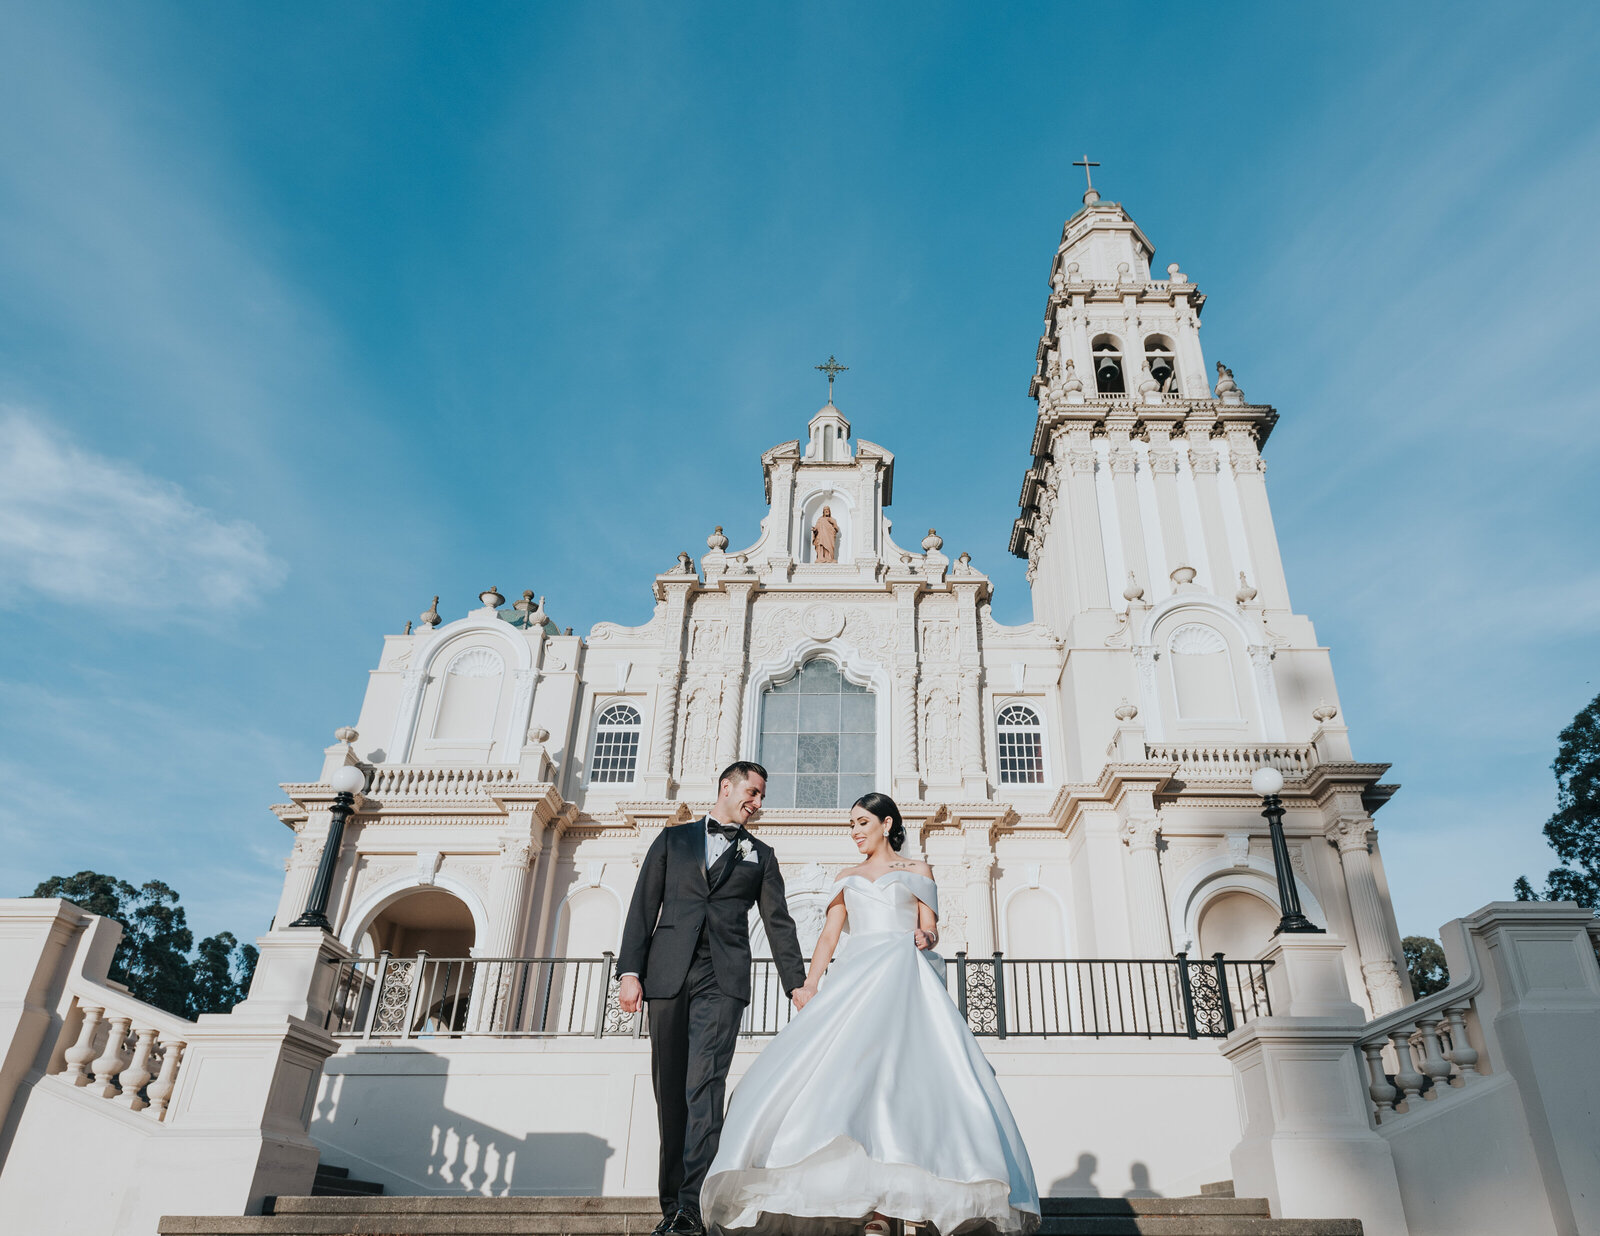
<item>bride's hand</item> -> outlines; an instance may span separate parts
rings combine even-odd
[[[809,984],[805,984],[791,992],[791,998],[797,1012],[817,994],[817,989]]]
[[[938,943],[938,936],[936,932],[919,928],[914,931],[914,939],[916,947],[920,950],[930,950]]]

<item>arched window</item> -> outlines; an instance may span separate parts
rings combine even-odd
[[[833,809],[847,807],[857,798],[876,787],[876,696],[870,689],[848,681],[833,661],[818,657],[806,662],[791,678],[764,688],[761,705],[759,761],[769,770],[766,806]]]
[[[1171,341],[1160,335],[1152,335],[1145,340],[1145,358],[1150,368],[1152,378],[1156,381],[1158,390],[1165,393],[1176,393],[1178,389],[1176,365]]]
[[[1118,343],[1111,336],[1100,336],[1093,344],[1094,371],[1097,391],[1103,394],[1122,394],[1126,391],[1121,352]]]
[[[605,708],[597,718],[590,778],[590,783],[627,783],[635,779],[641,730],[640,712],[627,703],[614,703]]]
[[[1044,781],[1044,759],[1041,724],[1037,714],[1024,705],[1012,704],[1002,709],[997,719],[997,746],[1000,782],[1017,784],[1040,783]]]

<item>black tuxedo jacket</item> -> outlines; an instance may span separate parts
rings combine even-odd
[[[646,853],[627,916],[616,968],[618,974],[638,973],[647,999],[675,997],[683,987],[702,928],[707,935],[719,989],[728,996],[749,1002],[751,957],[748,922],[750,905],[758,904],[784,989],[789,993],[804,983],[806,968],[786,899],[778,861],[772,849],[742,828],[717,866],[708,872],[706,862],[706,827],[704,818],[663,829]],[[755,861],[740,860],[737,849],[747,844]]]

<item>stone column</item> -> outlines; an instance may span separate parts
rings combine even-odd
[[[1389,948],[1385,917],[1368,847],[1373,824],[1365,814],[1342,814],[1326,829],[1326,837],[1337,846],[1343,869],[1365,984],[1373,1014],[1377,1018],[1402,1006],[1406,1001],[1397,966]]]
[[[750,599],[754,582],[729,582],[725,586],[728,596],[728,618],[724,649],[725,671],[717,745],[717,766],[718,770],[740,758],[742,710],[747,662],[745,651]],[[748,753],[752,759],[756,753]]]
[[[1209,440],[1209,426],[1192,420],[1187,427],[1188,454],[1194,481],[1209,572],[1201,581],[1208,590],[1225,598],[1234,595],[1238,586],[1237,572],[1232,557],[1223,520],[1219,480],[1220,456]]]
[[[957,601],[957,650],[960,667],[960,707],[961,763],[965,794],[974,797],[987,797],[987,779],[985,775],[983,737],[985,719],[980,688],[982,674],[976,607],[978,585],[957,583],[954,587]]]
[[[330,816],[327,811],[313,813],[311,818],[298,829],[291,853],[285,864],[286,878],[274,922],[275,925],[286,925],[294,921],[305,908],[326,838]]]
[[[1228,436],[1231,463],[1249,550],[1258,578],[1253,582],[1260,592],[1260,602],[1264,609],[1286,610],[1290,608],[1286,582],[1264,482],[1265,464],[1247,427],[1230,425]]]
[[[504,754],[498,762],[518,762],[530,729],[535,689],[540,675],[536,668],[517,669],[514,680],[515,688],[505,736]]]
[[[472,949],[474,958],[486,959],[473,968],[469,1007],[473,1030],[494,1029],[492,1022],[503,1017],[507,994],[519,978],[515,964],[497,964],[496,959],[512,958],[524,953],[531,874],[541,846],[531,833],[533,823],[530,813],[517,813],[523,818],[514,820],[513,830],[499,838],[499,853],[492,868],[488,896],[489,936]]]
[[[1149,447],[1148,454],[1161,526],[1162,540],[1169,566],[1175,569],[1181,566],[1196,567],[1190,556],[1180,507],[1177,487],[1178,455],[1170,443],[1170,425],[1154,424],[1149,427]]]
[[[1096,456],[1089,435],[1089,427],[1085,426],[1071,430],[1066,457],[1066,472],[1063,477],[1068,493],[1078,575],[1078,594],[1084,609],[1110,609],[1110,594],[1108,590],[1103,532],[1095,489]]]
[[[1110,455],[1110,461],[1124,560],[1137,582],[1147,590],[1146,596],[1153,601],[1156,595],[1147,558],[1136,489],[1137,452],[1127,440],[1127,430],[1122,430],[1119,437],[1114,437]]]
[[[1143,959],[1170,957],[1173,952],[1168,924],[1158,851],[1160,824],[1158,815],[1141,813],[1124,817],[1120,828],[1122,839],[1127,850],[1126,880],[1132,943],[1136,957]]]
[[[658,679],[652,723],[649,770],[645,779],[645,792],[652,797],[667,797],[672,783],[672,764],[681,679],[683,674],[684,640],[688,593],[693,581],[687,578],[673,579],[658,576],[658,595],[663,593],[667,606],[664,625],[662,660],[658,668]]]
[[[996,940],[992,877],[995,863],[992,852],[974,855],[970,854],[964,861],[967,952],[970,957],[992,956],[996,948]],[[987,848],[987,836],[982,842]]]
[[[402,692],[388,752],[388,762],[404,763],[409,761],[415,736],[421,700],[428,676],[422,669],[409,669],[402,676]]]
[[[918,690],[917,617],[917,598],[923,585],[919,578],[897,580],[892,585],[896,608],[895,613],[894,684],[892,701],[893,721],[893,740],[892,759],[895,793],[903,801],[920,797],[919,748],[917,727],[919,704]]]

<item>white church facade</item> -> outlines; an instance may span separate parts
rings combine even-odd
[[[187,1022],[141,1004],[106,979],[116,926],[63,902],[0,901],[0,1206],[23,1216],[76,1216],[65,1229],[149,1233],[156,1215],[258,1213],[268,1195],[305,1193],[320,1161],[402,1195],[652,1195],[657,1131],[643,1016],[621,1012],[612,962],[640,862],[659,830],[704,811],[728,762],[754,758],[768,769],[768,799],[749,826],[776,849],[804,948],[814,943],[837,871],[855,862],[847,809],[866,790],[888,791],[904,811],[908,853],[929,862],[939,883],[947,984],[997,1072],[1046,1195],[1153,1198],[1230,1180],[1281,1218],[1357,1217],[1377,1236],[1582,1231],[1600,1220],[1592,1040],[1600,1012],[1595,920],[1578,907],[1494,904],[1443,927],[1450,986],[1414,1002],[1373,818],[1396,788],[1352,753],[1328,652],[1291,601],[1268,500],[1262,452],[1277,418],[1201,348],[1202,292],[1173,264],[1152,278],[1153,246],[1125,210],[1091,190],[1062,230],[1031,385],[1038,417],[1015,428],[1022,480],[1008,548],[1026,562],[1034,620],[1016,627],[995,621],[990,577],[936,533],[893,535],[894,454],[860,436],[830,395],[805,432],[760,456],[768,511],[757,528],[715,528],[698,560],[664,543],[648,622],[564,631],[531,591],[512,604],[494,587],[447,621],[436,598],[415,629],[385,636],[354,725],[339,730],[316,779],[288,784],[275,813],[292,832],[281,899],[249,997],[230,1014]],[[755,984],[732,1081],[790,1016],[754,921]],[[1281,773],[1282,862],[1276,862],[1254,773]],[[1281,885],[1322,933],[1277,936]],[[75,1154],[100,1165],[90,1185],[40,1191]],[[328,932],[293,924],[325,892]]]

